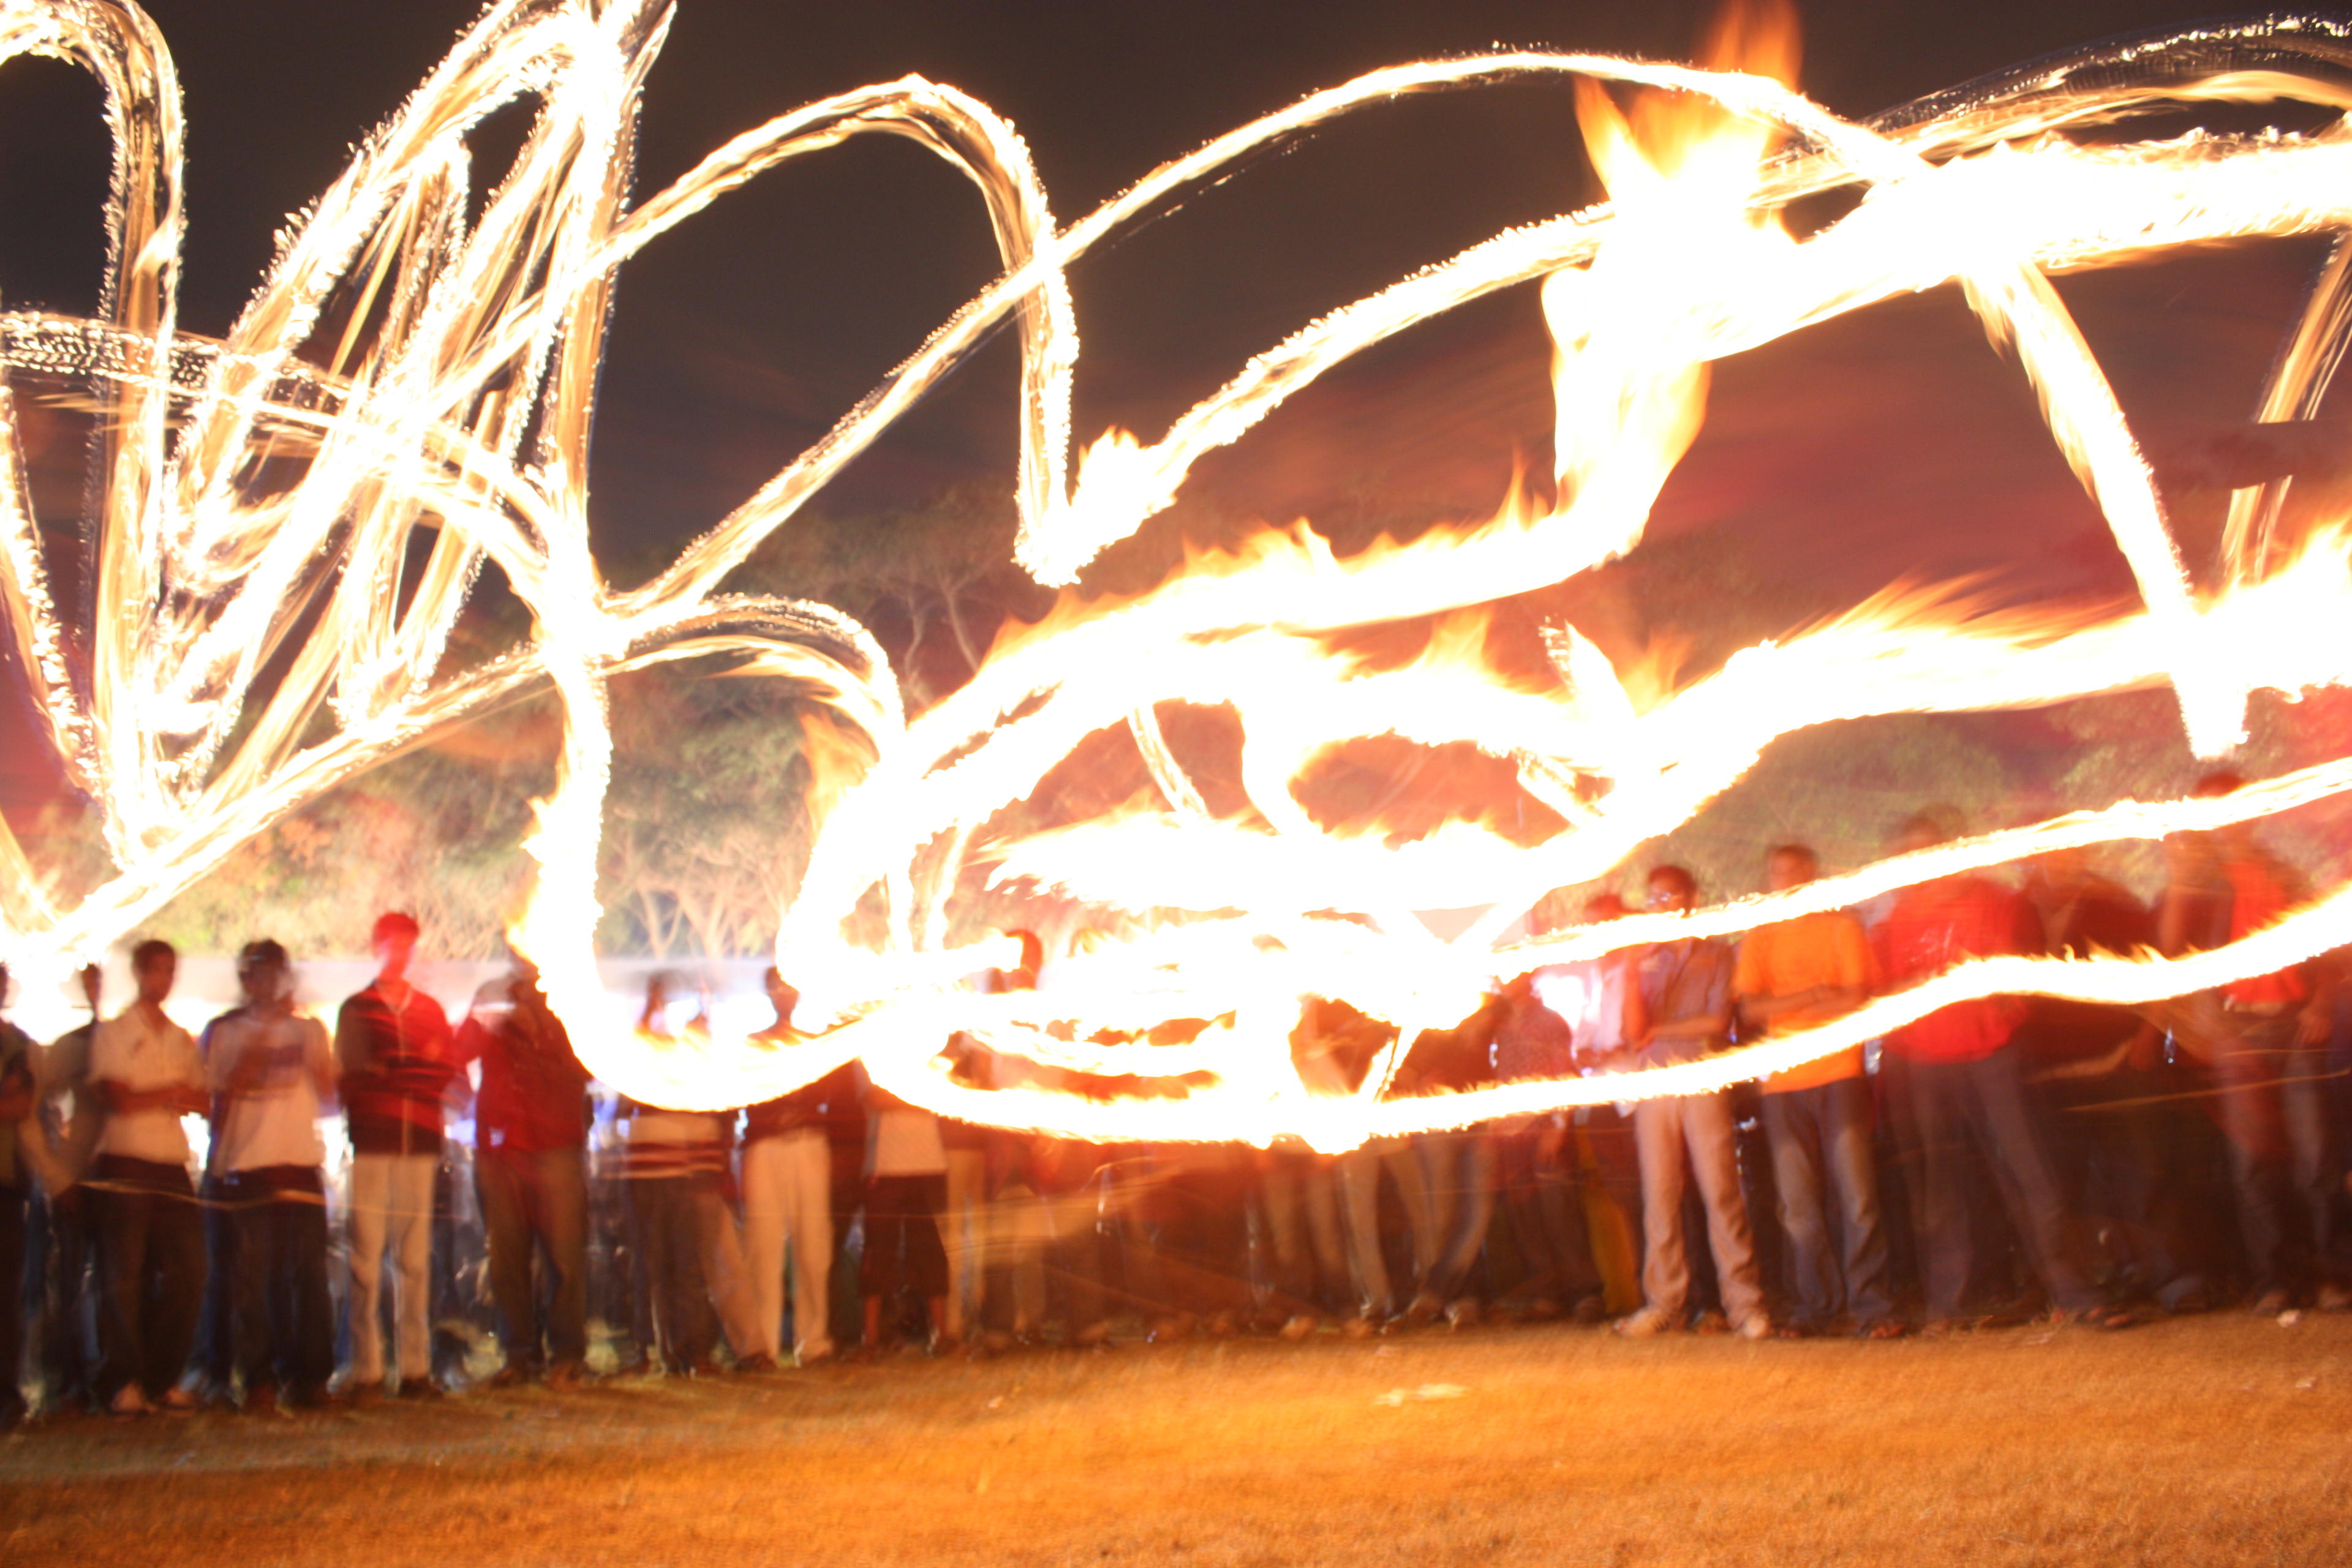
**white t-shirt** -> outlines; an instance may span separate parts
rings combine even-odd
[[[217,1173],[277,1166],[320,1167],[326,1156],[319,1126],[320,1108],[317,1087],[321,1079],[332,1082],[335,1062],[331,1040],[319,1020],[297,1015],[261,1017],[242,1010],[216,1019],[207,1031],[205,1066],[212,1090],[225,1100],[210,1149],[210,1169]],[[268,1058],[256,1087],[238,1093],[230,1089],[240,1062],[259,1054]]]
[[[195,1042],[186,1030],[169,1021],[152,1026],[136,1006],[99,1025],[90,1044],[88,1074],[89,1080],[110,1080],[142,1093],[178,1085],[203,1090],[206,1083]],[[185,1164],[190,1150],[178,1110],[158,1107],[137,1111],[107,1113],[94,1152],[165,1164]]]

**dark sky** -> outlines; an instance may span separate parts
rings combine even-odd
[[[1183,6],[1148,3],[1020,5],[911,0],[832,5],[760,0],[684,0],[647,92],[639,190],[656,189],[728,137],[808,100],[912,70],[975,92],[1022,128],[1066,222],[1158,163],[1256,114],[1380,64],[1504,43],[1686,57],[1711,3],[1531,4],[1509,0]],[[895,138],[868,138],[761,180],[631,265],[624,279],[600,431],[600,522],[665,538],[738,500],[907,353],[993,268],[979,205],[946,166]],[[1314,315],[1496,230],[1587,199],[1566,89],[1558,83],[1445,96],[1371,111],[1261,164],[1084,267],[1076,284],[1083,337],[1080,437],[1115,420],[1153,430],[1260,349]],[[190,227],[183,321],[198,332],[222,330],[266,263],[273,231],[338,172],[352,142],[394,108],[476,13],[469,0],[319,5],[308,0],[163,0],[152,7],[180,66],[186,98]],[[1842,0],[1805,6],[1805,88],[1832,109],[1857,116],[2055,48],[2202,14],[2197,5],[2132,3],[1920,6]],[[0,75],[0,300],[77,308],[93,297],[104,148],[92,90],[65,67],[26,60]],[[1012,356],[1003,345],[914,420],[859,494],[921,488],[1005,458]],[[1491,306],[1433,351],[1534,331],[1531,298]],[[1507,445],[1543,438],[1540,410],[1531,427],[1492,434]]]
[[[727,138],[811,99],[914,71],[974,92],[1023,130],[1065,222],[1214,133],[1374,66],[1507,43],[1686,58],[1712,4],[1278,0],[1256,6],[875,0],[858,5],[684,0],[647,90],[638,190],[655,190]],[[633,262],[624,275],[597,436],[594,503],[601,544],[622,576],[742,500],[988,279],[995,263],[978,202],[947,167],[899,140],[874,137],[767,176]],[[2113,594],[2128,581],[2038,428],[2030,394],[1948,291],[1799,338],[1720,369],[1706,435],[1661,505],[1660,530],[1719,530],[1765,578],[1823,577],[1835,599],[1903,575],[2000,569],[2025,585]],[[1371,110],[1255,166],[1086,263],[1076,281],[1082,339],[1078,436],[1120,421],[1156,437],[1168,418],[1311,317],[1496,231],[1591,199],[1564,84],[1452,94]],[[224,330],[266,262],[277,226],[332,180],[353,142],[396,107],[476,12],[469,0],[317,4],[315,0],[161,0],[152,7],[180,66],[186,100],[189,227],[182,321],[200,333]],[[1230,506],[1276,519],[1342,508],[1371,490],[1404,513],[1491,507],[1517,453],[1547,448],[1546,350],[1531,290],[1517,290],[1365,356],[1202,473]],[[2158,420],[2243,418],[2312,257],[2278,246],[2065,284],[2133,413]],[[1940,5],[1818,0],[1803,7],[1806,89],[1832,110],[1858,117],[2042,53],[2212,12],[2148,0]],[[95,89],[65,66],[17,60],[0,75],[0,301],[86,311],[95,296],[105,153]],[[1010,464],[1013,355],[1001,341],[846,478],[836,509],[899,502]]]

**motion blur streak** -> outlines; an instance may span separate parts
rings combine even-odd
[[[2352,937],[2345,888],[2238,944],[2189,960],[1975,961],[1832,1026],[1693,1066],[1422,1100],[1384,1100],[1403,1045],[1464,1016],[1497,979],[1664,934],[1644,919],[1496,946],[1547,889],[1598,877],[1702,810],[1783,735],[1865,715],[2031,707],[2123,689],[2170,688],[2200,755],[2242,740],[2249,695],[2352,682],[2352,552],[2339,531],[2284,538],[2282,479],[2236,497],[2212,590],[2195,588],[2132,430],[2048,276],[2221,237],[2330,234],[2352,226],[2352,141],[2340,116],[2320,132],[2072,142],[2061,133],[2204,101],[2352,103],[2352,32],[2330,20],[2276,17],[2105,46],[1852,123],[1793,91],[1794,26],[1770,7],[1731,13],[1696,67],[1517,51],[1377,70],[1222,136],[1064,227],[1013,129],[976,100],[914,77],[816,102],[742,135],[637,206],[626,193],[639,93],[670,16],[653,0],[514,0],[492,5],[284,237],[275,264],[224,341],[176,329],[182,128],[171,56],[147,16],[113,0],[0,0],[0,51],[66,58],[100,81],[116,153],[100,318],[0,314],[0,605],[68,774],[94,801],[114,871],[71,894],[0,827],[0,931],[19,971],[47,978],[125,934],[251,837],[376,762],[536,690],[552,692],[563,723],[558,785],[538,809],[535,894],[513,929],[593,1070],[644,1101],[717,1109],[778,1094],[855,1056],[905,1099],[971,1120],[1108,1139],[1307,1139],[1323,1148],[1513,1111],[1698,1089],[1819,1055],[1956,998],[2003,991],[2147,1001],[2273,968]],[[1621,672],[1571,626],[1549,628],[1555,679],[1507,678],[1487,662],[1480,607],[1635,550],[1658,493],[1702,425],[1711,363],[1890,297],[1954,282],[2034,385],[2053,438],[2109,522],[2142,601],[2130,612],[1989,610],[1957,595],[1895,589],[1677,688]],[[1549,495],[1517,485],[1497,516],[1339,557],[1306,527],[1271,532],[1128,601],[1078,599],[1005,637],[971,683],[913,719],[866,628],[827,605],[720,592],[726,575],[1008,317],[1018,317],[1020,563],[1056,586],[1174,500],[1193,466],[1353,353],[1471,299],[1538,282],[1554,353],[1555,453]],[[990,216],[1004,270],[830,431],[642,588],[610,590],[587,546],[588,434],[612,284],[635,252],[768,169],[870,132],[911,138],[968,176]],[[1610,203],[1508,231],[1301,328],[1150,440],[1104,431],[1069,473],[1078,338],[1067,273],[1091,248],[1257,148],[1399,95],[1564,76]],[[817,845],[777,949],[824,1035],[798,1044],[699,1037],[657,1047],[604,1013],[593,951],[613,674],[656,660],[719,658],[793,683],[806,700]],[[2342,761],[2213,801],[2130,803],[1891,860],[1804,891],[1702,911],[1675,933],[1724,932],[2042,849],[2213,826],[2352,788]],[[1339,745],[1380,735],[1499,757],[1560,827],[1532,844],[1498,831],[1507,802],[1467,801],[1435,832],[1317,821],[1293,786]],[[22,477],[14,402],[47,388],[100,416],[86,630],[61,620]],[[1043,989],[979,994],[962,977],[1018,961],[1011,940],[948,946],[961,899],[988,885],[1031,887],[1086,904],[1105,940],[1050,966]],[[1129,744],[1160,795],[1025,836],[993,826],[1083,744]],[[1341,998],[1397,1033],[1355,1094],[1310,1094],[1287,1047],[1311,997]],[[2264,418],[2315,409],[2352,330],[2340,250],[2264,389]],[[1240,731],[1245,809],[1218,814],[1161,719],[1170,704],[1225,710]],[[530,636],[479,663],[453,652],[452,632],[485,565],[530,609]],[[521,147],[474,210],[470,131],[519,100],[535,114]],[[971,1088],[938,1052],[953,1033],[1041,1069],[1013,1088]],[[1376,668],[1334,634],[1435,616],[1421,658]],[[1790,204],[1839,191],[1863,198],[1816,233],[1791,233]],[[1051,1086],[1067,1071],[1151,1081],[1091,1099]],[[1483,909],[1449,942],[1412,912]]]

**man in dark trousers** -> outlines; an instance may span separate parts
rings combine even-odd
[[[519,956],[509,976],[483,986],[457,1037],[459,1059],[479,1063],[475,1177],[487,1237],[489,1283],[507,1363],[495,1380],[504,1385],[541,1376],[552,1389],[577,1386],[586,1363],[587,1169],[585,1141],[591,1117],[588,1072],[576,1058],[563,1026],[545,1003],[535,967]],[[549,1273],[544,1320],[532,1270],[535,1252]]]

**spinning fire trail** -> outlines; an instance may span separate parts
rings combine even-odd
[[[1843,718],[2033,707],[2107,691],[2167,687],[2195,751],[2218,756],[2241,741],[2249,696],[2352,683],[2352,551],[2341,532],[2283,536],[2283,480],[2236,493],[2213,590],[2192,585],[2141,453],[2102,372],[2048,279],[2201,241],[2285,234],[2336,237],[2258,416],[2307,417],[2325,395],[2352,324],[2352,129],[2130,142],[2114,129],[2145,114],[2216,101],[2352,106],[2352,28],[2293,17],[2112,45],[1851,123],[1799,97],[1775,37],[1731,27],[1709,69],[1575,55],[1502,53],[1381,69],[1220,137],[1066,226],[1010,125],[958,90],[910,77],[814,103],[738,138],[638,205],[626,192],[639,89],[669,18],[652,0],[495,4],[286,236],[271,270],[223,341],[178,331],[182,121],[170,54],[144,14],[110,0],[5,0],[0,43],[80,63],[102,84],[115,147],[108,276],[97,320],[1,314],[0,597],[58,755],[99,811],[115,874],[69,906],[0,826],[0,933],[19,973],[53,973],[124,934],[253,836],[379,760],[531,690],[551,690],[563,720],[560,783],[538,812],[536,892],[515,931],[591,1068],[641,1100],[715,1109],[775,1095],[853,1055],[904,1099],[967,1119],[1108,1139],[1307,1139],[1319,1146],[1601,1099],[1692,1091],[1822,1055],[1960,997],[2008,991],[2143,1002],[2266,971],[2352,939],[2352,887],[2337,887],[2267,931],[2193,959],[1978,960],[1814,1031],[1654,1073],[1385,1101],[1393,1048],[1355,1095],[1310,1094],[1286,1047],[1303,998],[1339,998],[1412,1037],[1462,1018],[1494,979],[1667,935],[1645,917],[1496,945],[1547,889],[1595,878],[1702,810],[1783,735]],[[1953,282],[2037,392],[2051,436],[2105,518],[2139,587],[2129,614],[1984,614],[1890,595],[1671,691],[1635,690],[1573,627],[1554,628],[1555,683],[1507,680],[1480,653],[1478,606],[1587,571],[1638,547],[1653,502],[1702,424],[1710,363],[1879,300]],[[866,629],[828,606],[721,593],[727,574],[1003,321],[1018,330],[1020,565],[1056,586],[1172,501],[1192,468],[1349,356],[1457,304],[1538,281],[1554,344],[1555,500],[1339,559],[1307,531],[1275,532],[1125,603],[1075,603],[997,651],[967,687],[913,718]],[[990,216],[1004,271],[822,438],[642,588],[609,589],[587,547],[587,433],[611,289],[634,253],[766,170],[874,132],[911,139],[966,174]],[[1066,276],[1097,244],[1268,142],[1398,97],[1546,77],[1569,82],[1609,203],[1504,233],[1299,329],[1149,442],[1114,430],[1068,468],[1078,336]],[[820,836],[778,949],[836,1028],[803,1044],[651,1045],[604,1016],[591,949],[614,673],[713,654],[795,682],[836,736]],[[1336,745],[1381,735],[1487,752],[1564,826],[1532,846],[1493,832],[1475,805],[1416,843],[1319,826],[1291,786]],[[1728,931],[2036,850],[2215,826],[2352,790],[2347,758],[2213,801],[2130,803],[1899,858],[1809,889],[1706,911],[1671,932]],[[86,636],[59,617],[16,453],[15,398],[61,385],[100,416]],[[992,878],[1082,901],[1123,934],[1058,965],[1045,991],[978,995],[958,984],[1010,945],[943,946],[953,900]],[[1012,841],[991,826],[1087,739],[1122,730],[1160,800]],[[952,1031],[1046,1066],[1162,1080],[1158,1099],[961,1087],[936,1053]],[[1225,708],[1240,725],[1246,814],[1213,816],[1161,721],[1171,704]],[[527,640],[469,666],[450,634],[486,566],[530,608]],[[535,106],[530,135],[469,221],[469,130],[510,101]],[[1371,670],[1334,645],[1338,633],[1437,616],[1427,655]],[[1861,200],[1802,240],[1781,223],[1790,203],[1832,191]],[[1410,911],[1477,906],[1489,912],[1441,942]],[[1211,1020],[1187,1045],[1143,1043],[1171,1019]]]

